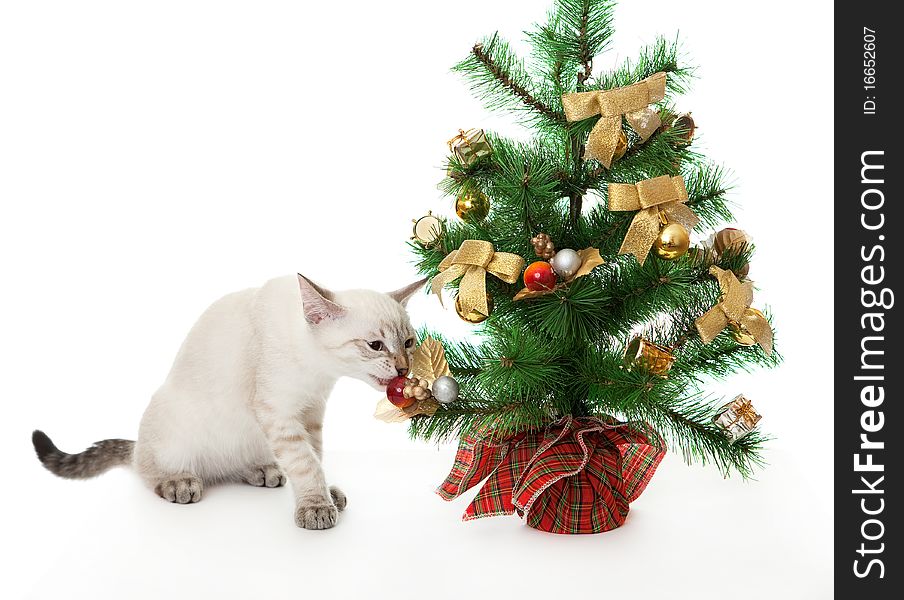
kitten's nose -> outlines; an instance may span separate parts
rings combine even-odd
[[[406,368],[397,368],[397,372],[399,376],[403,377],[406,376],[410,369]]]

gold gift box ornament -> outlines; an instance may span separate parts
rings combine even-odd
[[[450,150],[458,161],[465,166],[470,166],[479,159],[492,153],[492,149],[486,137],[484,130],[475,128],[467,130],[459,130],[459,134],[448,141],[448,145]]]
[[[623,358],[623,367],[629,371],[640,369],[657,376],[666,377],[674,362],[674,357],[670,349],[647,340],[641,336],[637,336],[630,341],[626,348]]]
[[[762,418],[755,410],[750,400],[739,394],[730,402],[721,407],[718,412],[713,418],[713,422],[722,430],[732,443],[737,441],[751,432]]]

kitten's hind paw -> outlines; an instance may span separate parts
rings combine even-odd
[[[161,497],[171,502],[182,504],[196,503],[200,501],[202,496],[203,486],[201,479],[190,474],[184,474],[163,480],[155,486],[155,492]]]
[[[297,526],[303,528],[313,530],[319,530],[332,528],[336,524],[338,517],[338,508],[331,502],[325,505],[321,499],[318,503],[301,502],[297,505],[295,515],[295,521]]]
[[[342,490],[335,486],[330,486],[329,489],[332,500],[339,512],[343,511],[347,505],[347,498],[345,494]]]
[[[277,465],[273,464],[250,468],[242,476],[243,481],[253,486],[273,488],[282,486],[286,483],[286,479]]]

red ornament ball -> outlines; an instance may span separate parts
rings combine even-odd
[[[538,261],[531,264],[525,269],[523,277],[524,283],[527,288],[532,291],[541,291],[550,290],[554,288],[556,284],[556,275],[552,267],[548,262],[542,261]]]
[[[399,408],[406,408],[410,406],[415,402],[415,398],[406,398],[404,395],[405,385],[407,378],[403,376],[399,376],[390,380],[390,383],[388,384],[386,393],[388,399],[391,403]]]

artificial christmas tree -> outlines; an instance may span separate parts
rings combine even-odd
[[[461,438],[454,468],[438,492],[448,500],[487,479],[464,518],[518,512],[532,527],[564,534],[604,531],[623,524],[630,502],[642,492],[669,445],[687,460],[713,464],[723,472],[748,476],[759,462],[763,437],[757,430],[727,436],[717,416],[723,403],[700,390],[707,378],[722,378],[740,369],[777,364],[768,317],[750,307],[753,287],[746,277],[752,244],[688,249],[688,239],[731,219],[725,200],[725,172],[693,150],[695,120],[674,110],[673,101],[689,84],[691,69],[679,62],[677,43],[660,39],[611,72],[593,73],[592,60],[605,49],[612,35],[613,2],[606,0],[558,0],[545,22],[527,33],[533,56],[525,64],[497,34],[475,45],[458,67],[490,108],[512,111],[535,134],[527,143],[472,129],[482,152],[468,152],[462,132],[441,187],[453,198],[486,198],[487,213],[446,221],[436,244],[412,244],[419,271],[431,279],[434,293],[457,290],[459,311],[481,313],[475,328],[481,342],[451,341],[431,332],[444,346],[449,371],[460,387],[457,399],[409,420],[413,436],[425,439]],[[739,344],[738,331],[756,340],[756,345]]]

